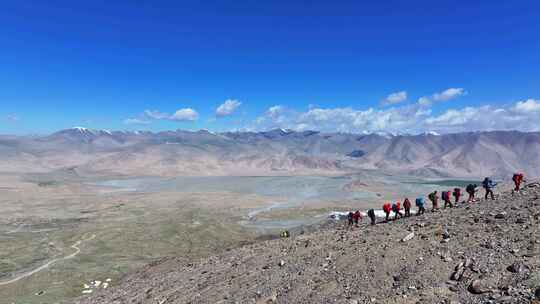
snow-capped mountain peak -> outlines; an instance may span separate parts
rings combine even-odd
[[[91,132],[90,129],[83,127],[74,127],[70,129],[78,131],[82,133],[88,132]]]

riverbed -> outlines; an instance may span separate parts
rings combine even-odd
[[[274,212],[301,207],[307,209],[315,205],[319,208],[326,206],[338,207],[341,205],[361,210],[380,207],[384,201],[390,201],[401,200],[405,197],[414,198],[428,193],[436,189],[446,188],[451,189],[456,186],[461,186],[468,181],[456,179],[448,180],[425,180],[404,176],[398,176],[361,172],[363,173],[340,176],[204,176],[197,177],[185,176],[172,178],[152,177],[106,180],[92,183],[92,185],[108,188],[114,191],[143,192],[154,192],[173,191],[191,193],[231,193],[255,195],[266,198],[267,205],[250,210],[246,214],[242,214],[243,219],[240,223],[245,226],[259,230],[274,229],[283,229],[312,224],[325,219],[325,214],[311,215],[307,217],[298,212],[295,213],[296,218],[277,219],[273,218],[269,219],[262,216]]]

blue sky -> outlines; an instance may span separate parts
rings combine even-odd
[[[5,1],[0,12],[0,133],[21,134],[44,133],[75,126],[106,129],[162,130],[166,129],[259,130],[277,127],[351,132],[380,131],[416,133],[431,130],[439,132],[503,129],[540,130],[540,1],[339,1],[154,1],[146,3],[139,1],[21,1]],[[215,110],[228,100],[219,114]]]

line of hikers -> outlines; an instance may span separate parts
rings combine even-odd
[[[401,213],[402,208],[400,200],[394,203],[387,202],[383,205],[382,209],[385,215],[385,223],[390,220],[391,213],[395,213],[394,220],[405,217],[411,217],[412,202],[406,197],[403,203],[404,214]],[[459,203],[462,196],[461,188],[454,188],[453,191],[443,191],[441,194],[441,198],[444,203],[444,208],[452,208],[455,204]],[[495,197],[493,190],[497,184],[491,178],[487,177],[482,181],[482,186],[485,191],[485,200],[490,198],[494,201]],[[465,189],[468,195],[466,203],[472,203],[476,201],[476,194],[478,191],[478,184],[469,184]],[[349,212],[347,217],[349,226],[355,225],[358,226],[359,221],[363,218],[362,213],[358,210],[355,212]],[[439,200],[438,191],[434,191],[428,195],[428,199],[432,202],[432,212],[435,212],[439,210]],[[522,185],[525,181],[523,173],[517,173],[513,175],[512,180],[515,186],[514,191],[519,191]],[[418,208],[416,215],[421,215],[425,213],[425,198],[422,196],[415,199],[415,204]],[[370,209],[367,213],[372,225],[375,225],[376,221],[376,213],[374,209]],[[452,202],[452,198],[454,199],[454,203]]]

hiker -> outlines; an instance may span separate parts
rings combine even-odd
[[[389,220],[391,210],[392,212],[392,207],[390,203],[388,202],[383,205],[383,210],[385,214],[385,221],[388,222]]]
[[[373,209],[369,209],[367,213],[369,218],[371,219],[371,225],[375,225],[376,223],[376,219],[375,210]]]
[[[439,199],[437,193],[437,191],[433,191],[435,192],[430,193],[428,197],[432,203],[432,212],[434,212],[439,209],[438,200]]]
[[[470,203],[474,202],[475,200],[475,194],[477,190],[478,185],[476,184],[469,184],[466,188],[466,192],[467,192],[469,196],[467,202]]]
[[[352,226],[353,224],[353,220],[354,214],[351,212],[349,212],[347,217],[348,221],[348,226]]]
[[[524,174],[522,173],[515,173],[512,178],[513,181],[515,185],[515,187],[514,191],[520,191],[521,182],[522,183],[526,182],[525,181],[524,178]]]
[[[425,206],[425,201],[423,197],[418,197],[415,202],[418,209],[417,215],[420,215],[425,213],[425,209],[424,204]]]
[[[485,199],[487,200],[489,196],[490,196],[493,201],[496,198],[494,197],[493,188],[498,184],[494,182],[488,177],[486,177],[483,182],[482,184],[484,189],[485,189]]]
[[[397,220],[398,216],[401,218],[403,217],[403,216],[400,211],[401,209],[401,203],[398,201],[392,205],[392,210],[395,214],[395,218],[393,219]]]
[[[445,210],[448,206],[451,208],[453,207],[451,200],[451,191],[443,191],[442,194],[442,199],[444,202],[444,206]]]
[[[410,217],[411,215],[410,211],[411,209],[411,203],[409,199],[407,198],[406,197],[403,204],[405,212],[405,217]]]
[[[453,195],[455,199],[455,200],[456,205],[459,201],[461,196],[461,189],[459,188],[454,188]]]
[[[362,216],[359,210],[357,210],[353,215],[353,220],[356,227],[358,227],[359,221],[360,220],[362,219]]]

